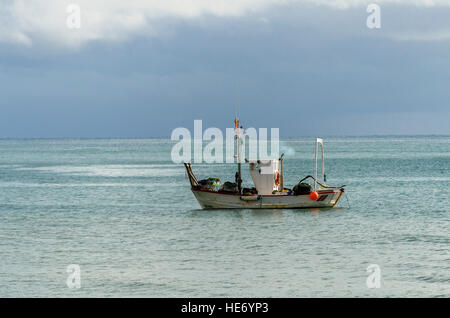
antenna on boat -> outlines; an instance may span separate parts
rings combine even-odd
[[[240,90],[238,86],[236,88],[236,97],[235,114],[235,119],[237,119],[239,125],[240,113]]]
[[[237,91],[237,117],[239,120],[240,116],[240,90],[238,86]]]

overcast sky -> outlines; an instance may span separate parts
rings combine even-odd
[[[83,0],[7,0],[0,2],[0,138],[103,137],[169,137],[175,127],[186,127],[193,131],[193,119],[203,119],[203,127],[232,127],[237,103],[240,107],[241,120],[246,127],[280,127],[280,136],[424,134],[450,134],[450,0],[417,0],[377,1],[381,9],[381,29],[369,29],[366,24],[368,0],[159,0],[155,1]],[[69,29],[66,24],[69,14],[65,11],[70,3],[77,3],[81,9],[81,29]]]

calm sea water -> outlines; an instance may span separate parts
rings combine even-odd
[[[0,297],[100,297],[104,296],[171,297],[322,297],[347,296],[376,297],[395,296],[418,297],[450,296],[450,137],[353,137],[349,138],[326,138],[326,166],[329,185],[347,185],[347,193],[337,208],[325,210],[201,210],[190,190],[183,166],[172,164],[170,157],[172,142],[163,140],[0,140]],[[314,138],[283,139],[280,150],[285,152],[285,186],[291,186],[313,170]],[[223,180],[234,180],[235,165],[193,165],[198,178],[216,176]],[[81,288],[69,289],[66,284],[68,264],[79,264],[81,272]],[[366,284],[369,264],[378,264],[381,276],[381,288],[369,289]]]

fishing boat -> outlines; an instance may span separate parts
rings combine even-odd
[[[245,159],[244,163],[248,165],[254,188],[242,188],[241,167],[241,148],[242,128],[239,124],[239,120],[235,120],[235,137],[237,141],[237,171],[235,177],[235,183],[229,182],[221,184],[219,178],[207,178],[199,181],[193,173],[191,163],[184,163],[193,194],[203,209],[269,209],[326,208],[334,207],[342,197],[345,185],[338,187],[326,186],[326,180],[324,158],[324,146],[323,139],[317,137],[315,145],[315,163],[314,176],[309,175],[301,179],[292,189],[284,187],[283,172],[283,153],[278,159],[258,160],[251,160]],[[321,166],[322,182],[317,181],[318,165],[318,155],[321,151]]]

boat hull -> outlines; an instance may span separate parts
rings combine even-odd
[[[283,194],[277,195],[243,195],[228,193],[223,193],[200,189],[191,189],[200,205],[204,209],[276,209],[280,208],[284,209],[305,208],[319,208],[332,207],[336,205],[340,199],[343,193],[343,190],[323,191],[318,191],[319,197],[316,201],[310,199],[309,195],[287,195]]]

